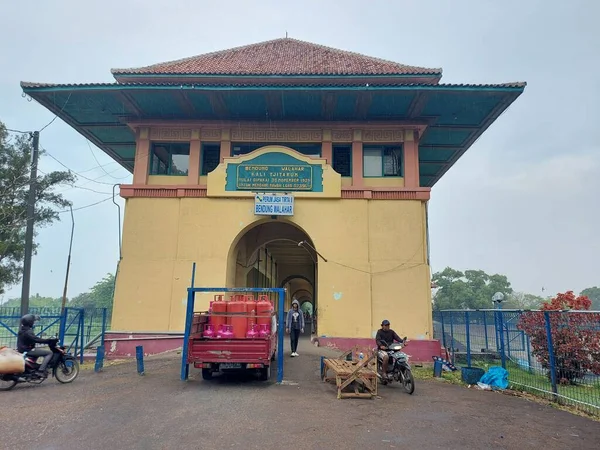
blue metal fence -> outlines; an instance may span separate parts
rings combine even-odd
[[[453,364],[486,369],[493,365],[502,365],[509,373],[509,382],[513,387],[544,396],[552,400],[577,407],[591,414],[600,415],[600,312],[578,311],[467,310],[439,310],[433,312],[434,337],[441,341],[449,359]]]
[[[75,308],[67,307],[62,312],[60,308],[30,308],[30,314],[40,315],[40,320],[36,322],[35,331],[38,336],[46,337],[57,336],[61,344],[65,345],[69,351],[78,357],[83,362],[84,350],[93,345],[103,345],[107,324],[107,313],[106,308],[97,309],[87,308]],[[4,346],[16,348],[17,342],[17,337],[21,315],[19,307],[0,307],[0,347]]]

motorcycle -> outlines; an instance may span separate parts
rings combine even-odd
[[[378,376],[382,385],[386,385],[392,381],[396,381],[402,383],[404,389],[407,393],[413,395],[415,388],[415,384],[414,379],[409,362],[409,358],[407,354],[402,351],[408,339],[405,337],[402,343],[397,343],[389,345],[386,349],[381,349],[389,355],[388,364],[388,373],[383,375],[383,361],[381,356],[378,352],[377,363]]]
[[[58,346],[58,338],[53,337],[50,341],[48,345],[53,354],[51,359],[47,367],[48,372],[61,383],[70,383],[76,379],[79,373],[79,364],[75,357],[66,351],[66,346]],[[26,352],[24,355],[25,363],[25,371],[22,373],[4,374],[0,374],[0,391],[8,391],[20,383],[40,384],[47,378],[37,372],[40,366],[37,362],[41,357],[28,356]]]

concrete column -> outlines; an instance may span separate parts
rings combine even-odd
[[[321,158],[326,159],[327,163],[331,165],[333,164],[332,143],[331,130],[323,130],[323,138],[322,145]]]
[[[353,130],[352,155],[352,186],[360,187],[364,185],[363,172],[363,153],[362,130]]]
[[[231,156],[231,151],[230,130],[228,129],[221,129],[221,135],[220,158],[220,162],[223,163],[224,159]]]
[[[137,135],[136,147],[133,176],[133,184],[142,185],[146,185],[148,180],[149,165],[150,157],[150,151],[149,128],[139,128]]]
[[[190,150],[189,165],[187,181],[187,185],[197,185],[199,182],[200,171],[201,155],[201,151],[200,130],[192,130],[192,135],[190,143]]]
[[[419,187],[419,168],[418,143],[414,130],[406,130],[404,133],[403,157],[404,171],[404,187],[411,188]]]

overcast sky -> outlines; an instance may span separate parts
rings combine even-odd
[[[22,97],[19,81],[74,83],[112,81],[110,69],[146,65],[286,36],[370,55],[412,65],[443,68],[445,83],[494,83],[525,80],[529,84],[524,93],[443,178],[433,189],[430,205],[431,270],[437,271],[447,266],[506,274],[516,290],[540,294],[543,286],[548,294],[600,285],[600,207],[600,111],[600,33],[597,22],[600,15],[600,3],[596,0],[547,1],[541,0],[418,0],[260,1],[106,0],[93,2],[67,1],[0,0],[0,43],[0,118],[9,128],[37,130],[54,118],[43,106]],[[131,175],[74,130],[58,119],[41,134],[41,146],[70,168],[95,182],[80,177],[76,185],[99,192],[76,188],[61,188],[76,208],[107,200],[97,205],[75,212],[75,233],[69,289],[69,297],[85,291],[108,272],[114,272],[118,256],[118,219],[116,206],[109,199],[113,183],[130,183]],[[62,294],[71,223],[68,215],[62,214],[62,221],[38,232],[39,251],[33,262],[31,292],[56,297]],[[46,155],[38,166],[45,172],[63,168]],[[7,291],[6,298],[20,296],[20,285]]]

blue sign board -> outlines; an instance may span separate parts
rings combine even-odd
[[[226,191],[281,192],[292,192],[296,191],[323,192],[322,173],[322,166],[318,164],[310,164],[285,153],[277,152],[270,152],[258,156],[248,161],[237,163],[228,163],[227,171]]]
[[[282,216],[293,216],[294,212],[294,196],[287,194],[267,193],[265,194],[255,194],[255,215]]]

